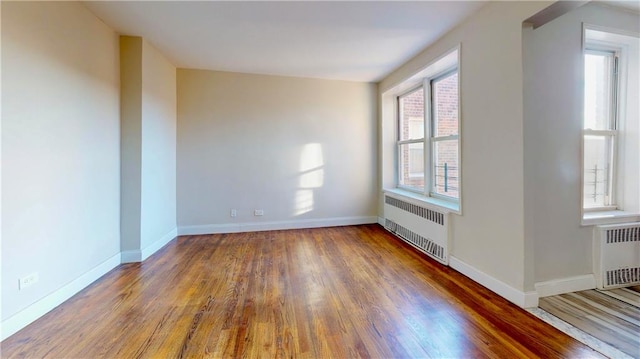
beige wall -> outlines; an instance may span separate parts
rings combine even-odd
[[[460,76],[461,80],[461,108],[462,216],[453,215],[452,226],[452,265],[462,262],[464,268],[484,279],[503,292],[514,294],[510,299],[524,304],[525,280],[525,259],[523,193],[523,136],[522,21],[550,4],[545,2],[492,2],[483,7],[455,29],[384,79],[379,86],[380,94],[401,82],[459,44],[461,48]],[[381,136],[382,186],[394,186],[391,141]],[[389,128],[389,123],[381,123],[381,128]]]
[[[119,82],[118,39],[115,33],[78,3],[2,2],[2,9],[2,228],[2,307],[3,337],[6,332],[5,320],[116,256],[119,261]],[[23,291],[18,291],[18,279],[34,272],[39,272],[39,282]]]
[[[304,221],[361,220],[376,221],[376,123],[375,118],[376,88],[375,84],[178,69],[178,225],[181,232],[207,232],[234,229],[237,223],[268,223],[270,229]],[[255,209],[264,209],[264,217],[252,216]],[[236,218],[230,218],[230,208],[239,210]]]
[[[141,219],[142,137],[142,45],[143,41],[141,37],[120,36],[120,132],[121,139],[120,146],[121,170],[120,174],[121,184],[120,222],[121,246],[121,251],[139,251],[141,247],[140,235]]]
[[[176,222],[176,68],[148,42],[139,37],[122,36],[120,40],[121,54],[121,170],[121,181],[122,185],[121,198],[121,246],[124,261],[138,261],[145,258],[145,249],[151,247],[157,249],[175,236]],[[150,249],[146,253],[155,251]]]
[[[176,228],[176,130],[177,105],[176,84],[176,68],[162,54],[146,41],[143,41],[142,72],[142,164],[141,181],[142,185],[141,198],[141,249],[149,248],[159,241],[165,241],[174,237]]]

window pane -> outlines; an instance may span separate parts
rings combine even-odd
[[[611,151],[613,143],[611,136],[594,136],[584,136],[584,186],[583,190],[584,198],[584,208],[606,206],[610,205],[609,197],[610,175],[610,167]]]
[[[612,129],[611,117],[612,113],[612,109],[611,105],[612,99],[612,93],[613,53],[586,53],[585,60],[584,125],[585,129],[603,130]]]
[[[399,181],[401,185],[413,187],[422,191],[424,190],[424,143],[412,143],[410,144],[404,144],[399,146],[400,168],[400,177]]]
[[[399,140],[420,139],[424,138],[424,91],[422,87],[420,89],[399,98],[399,120]]]
[[[459,198],[459,174],[458,151],[458,140],[447,140],[445,141],[438,141],[433,143],[434,150],[433,153],[434,158],[433,191],[435,193],[452,197]]]
[[[457,72],[445,77],[434,81],[432,86],[433,96],[434,130],[433,137],[453,135],[458,135],[458,75]]]

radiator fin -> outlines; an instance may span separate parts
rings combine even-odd
[[[629,227],[625,228],[620,228],[610,229],[606,231],[606,243],[617,243],[632,242],[636,242],[640,241],[640,227]]]
[[[616,286],[629,285],[640,282],[640,267],[636,267],[634,268],[624,268],[612,270],[606,272],[606,286]]]
[[[415,247],[439,260],[443,261],[446,260],[444,248],[433,241],[418,234],[398,224],[391,220],[387,219],[385,221],[385,228]]]
[[[444,225],[444,214],[418,205],[395,198],[389,196],[385,196],[385,203],[395,207],[414,214],[421,217],[440,225]]]

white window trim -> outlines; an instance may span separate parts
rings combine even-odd
[[[610,114],[610,122],[607,129],[583,129],[583,149],[586,136],[610,137],[612,147],[608,162],[609,166],[607,175],[607,191],[608,195],[603,206],[595,207],[584,207],[584,201],[585,193],[582,194],[583,200],[583,213],[592,212],[618,210],[618,205],[617,190],[618,148],[620,145],[617,140],[620,111],[620,105],[619,96],[621,92],[622,85],[619,80],[620,72],[618,61],[619,63],[621,48],[614,46],[604,45],[600,42],[589,41],[585,38],[583,53],[583,57],[588,54],[594,54],[607,56],[611,56],[614,62],[613,72],[611,82],[612,87],[609,100],[611,105]],[[582,175],[582,187],[584,192],[584,187],[585,175],[583,170]],[[583,164],[584,162],[584,152],[583,154]]]
[[[429,148],[429,160],[430,178],[428,190],[429,194],[429,197],[439,198],[448,201],[455,202],[459,202],[459,197],[457,198],[434,192],[436,181],[435,177],[437,172],[434,165],[434,151],[435,143],[442,141],[454,140],[458,140],[457,147],[458,163],[460,167],[460,155],[461,147],[459,138],[460,126],[458,126],[458,135],[438,136],[434,136],[432,133],[434,125],[434,115],[432,105],[432,92],[433,83],[438,80],[443,79],[454,73],[458,74],[458,95],[460,94],[460,82],[459,67],[457,63],[455,65],[436,74],[436,75],[424,80],[426,85],[428,82],[429,94],[429,99],[427,108],[429,112],[429,130],[428,134]],[[460,98],[458,97],[458,122],[460,122]]]
[[[623,144],[619,138],[621,134],[620,123],[631,119],[625,119],[628,93],[626,87],[628,74],[626,53],[628,49],[624,41],[618,41],[620,35],[638,38],[639,34],[595,25],[583,24],[583,55],[590,51],[615,51],[620,60],[618,64],[617,103],[615,123],[612,130],[602,130],[584,129],[582,135],[581,162],[580,160],[581,183],[580,207],[581,211],[581,226],[622,223],[640,221],[640,211],[630,211],[620,207],[621,189],[617,188],[620,183],[618,177],[619,169],[625,165],[617,162],[620,156],[618,152]],[[613,137],[614,145],[613,152],[615,170],[611,180],[614,185],[611,193],[613,206],[585,208],[584,203],[584,158],[584,136],[589,134],[598,135],[608,135]],[[588,30],[605,33],[604,38],[600,33],[590,38],[587,34]],[[610,41],[609,36],[617,39]],[[635,175],[640,180],[640,173]],[[640,196],[640,192],[634,194]]]
[[[583,141],[586,136],[594,136],[611,137],[612,141],[612,150],[610,162],[610,167],[608,170],[608,192],[610,197],[608,205],[596,207],[584,207],[584,193],[582,194],[583,206],[583,213],[592,212],[605,211],[618,210],[617,189],[616,185],[618,177],[618,173],[617,169],[618,165],[618,148],[620,145],[618,141],[618,129],[610,130],[601,130],[583,129]],[[584,192],[584,169],[582,175],[582,189]]]
[[[444,212],[457,214],[461,214],[460,209],[459,203],[445,200],[434,197],[427,197],[421,194],[416,192],[410,191],[400,188],[387,188],[383,189],[383,193],[389,193],[398,196],[406,198],[411,199],[419,203],[423,203],[441,208]]]
[[[414,187],[401,184],[400,177],[402,172],[401,168],[402,164],[400,160],[400,149],[402,145],[421,143],[425,146],[426,136],[426,132],[423,132],[423,137],[417,139],[401,140],[399,139],[400,127],[400,99],[422,89],[426,92],[423,82],[414,86],[410,89],[401,93],[396,96],[395,101],[396,105],[395,110],[395,117],[397,137],[396,140],[397,143],[396,148],[396,160],[395,158],[396,166],[395,175],[397,187],[405,191],[421,194],[423,192]],[[426,131],[426,119],[423,114],[423,131]],[[423,169],[423,176],[424,178],[425,169],[429,167],[425,167]],[[413,178],[417,178],[420,176],[416,176]],[[426,166],[426,163],[422,165]]]
[[[582,225],[585,226],[612,224],[635,222],[640,222],[640,214],[636,213],[618,210],[599,210],[601,211],[585,212],[583,216]]]

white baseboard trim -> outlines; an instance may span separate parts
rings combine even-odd
[[[481,271],[457,258],[453,256],[449,256],[449,266],[456,270],[485,287],[511,302],[523,308],[537,307],[538,303],[538,296],[535,291],[525,292],[519,290]]]
[[[383,217],[378,217],[378,221],[377,223],[382,226],[384,227],[385,223],[385,221]]]
[[[121,264],[121,253],[118,253],[64,286],[34,303],[16,314],[3,321],[0,326],[1,329],[0,340],[4,340],[9,337],[58,306],[82,290],[117,266]]]
[[[378,223],[378,217],[374,216],[356,216],[354,217],[344,217],[317,219],[307,219],[283,221],[240,223],[201,225],[189,226],[178,226],[178,235],[198,235],[205,234],[228,233],[250,232],[257,231],[282,230],[342,226],[368,224]]]
[[[520,306],[523,308],[534,308],[538,307],[539,302],[538,304],[539,297],[536,291],[529,291],[528,292],[524,292],[524,298],[523,305]]]
[[[145,248],[141,250],[141,261],[143,261],[158,251],[162,248],[177,236],[178,231],[176,226],[176,228],[174,228],[162,237],[150,245]]]
[[[540,298],[550,296],[585,290],[596,288],[596,280],[593,274],[585,275],[570,277],[535,283],[536,292]]]
[[[121,263],[132,263],[141,262],[142,260],[142,252],[139,250],[129,250],[127,251],[122,251],[121,254]]]
[[[141,262],[145,260],[166,245],[178,235],[178,229],[174,228],[169,232],[153,243],[145,248],[141,250],[132,250],[122,251],[122,263],[132,263]]]

